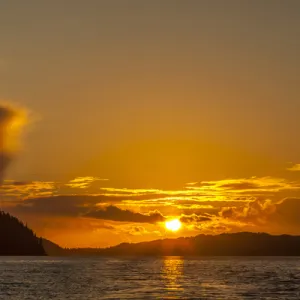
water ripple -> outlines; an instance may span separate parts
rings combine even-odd
[[[300,258],[228,258],[215,258],[189,259],[178,257],[152,258],[130,258],[126,259],[106,258],[23,258],[1,257],[0,262],[0,299],[11,300],[43,300],[54,299],[61,300],[70,299],[74,300],[91,299],[224,299],[232,300],[239,299],[286,299],[291,300],[300,299]]]

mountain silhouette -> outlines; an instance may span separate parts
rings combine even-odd
[[[0,211],[0,255],[7,255],[16,256],[14,255],[23,256],[39,256],[46,255],[42,244],[42,240],[35,235],[33,231],[20,221],[16,218],[7,213]]]
[[[117,246],[106,248],[100,248],[66,249],[65,252],[68,255],[91,255],[114,256],[300,256],[300,236],[282,235],[271,235],[264,233],[259,233],[242,232],[238,233],[213,235],[200,235],[193,237],[185,237],[174,239],[165,239],[133,244],[127,243],[123,243]]]
[[[265,233],[252,233],[248,232],[232,233],[226,233],[218,235],[200,235],[193,237],[183,237],[175,239],[164,239],[147,242],[135,243],[123,243],[116,246],[105,248],[63,248],[47,239],[39,238],[35,235],[33,231],[16,218],[4,212],[0,212],[0,255],[32,255],[37,256],[41,255],[60,256],[161,256],[300,256],[300,236],[284,235],[272,235]]]

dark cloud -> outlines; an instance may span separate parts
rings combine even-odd
[[[279,233],[297,234],[298,236],[300,233],[300,217],[299,219],[300,211],[300,198],[286,198],[275,204],[275,208],[272,214],[269,214],[267,219],[269,227],[271,228],[272,232]]]
[[[27,198],[20,204],[15,207],[15,211],[26,213],[32,213],[52,215],[62,215],[66,216],[77,215],[81,213],[87,213],[92,207],[96,208],[96,204],[116,204],[126,200],[130,200],[139,202],[145,200],[156,200],[158,196],[160,197],[161,195],[156,194],[154,195],[136,195],[132,196],[116,195],[99,195],[81,194],[79,195],[55,195],[36,197]],[[162,196],[167,197],[169,195],[164,195]]]
[[[98,210],[94,210],[90,212],[85,215],[87,217],[100,219],[105,220],[107,220],[125,222],[148,223],[153,223],[160,222],[165,220],[165,218],[160,212],[156,211],[151,212],[148,214],[140,214],[142,213],[133,212],[129,210],[123,210],[115,206],[110,205],[110,206]]]
[[[148,231],[142,226],[131,226],[127,231],[128,234],[133,236],[144,235],[148,233]]]
[[[295,232],[298,234],[300,233],[300,199],[298,198],[286,198],[276,204],[276,209],[272,215],[270,216],[269,221],[275,224],[281,225],[282,227]]]
[[[200,223],[204,222],[211,221],[213,216],[203,213],[205,214],[199,215],[195,214],[187,215],[182,215],[180,219],[181,222],[186,223]]]
[[[61,216],[78,216],[85,213],[93,207],[96,207],[96,204],[103,202],[103,197],[99,196],[83,195],[60,195],[56,196],[33,198],[25,200],[19,205],[15,206],[14,210],[19,213],[40,214],[46,215]]]
[[[274,203],[273,203],[269,200],[261,201],[263,200],[257,200],[248,203],[244,206],[238,207],[223,207],[220,212],[219,215],[224,218],[232,219],[242,221],[256,223],[264,223],[269,215],[273,213],[276,209],[276,207]]]
[[[144,214],[133,212],[129,210],[123,210],[113,205],[107,206],[103,209],[99,209],[99,204],[103,203],[104,205],[109,199],[111,202],[111,197],[86,195],[61,195],[57,196],[44,197],[28,199],[17,205],[10,210],[19,214],[28,214],[52,216],[78,217],[81,216],[98,219],[128,222],[153,223],[166,220],[160,212],[156,211],[151,212],[148,214]]]
[[[42,197],[38,197],[26,199],[21,204],[16,206],[15,209],[21,212],[41,213],[49,215],[53,214],[58,215],[77,215],[80,213],[86,213],[90,208],[94,207],[98,204],[113,203],[118,203],[128,199],[132,199],[132,197],[117,196],[109,195],[96,195],[82,194],[80,195],[57,195]],[[133,198],[139,200],[144,199],[142,196]],[[145,198],[148,199],[148,195],[145,195]]]
[[[29,200],[24,201],[20,204],[14,207],[14,211],[18,213],[27,214],[32,214],[52,216],[78,216],[83,210],[83,203],[80,198],[68,197],[51,197],[52,202],[48,200],[51,198],[46,197],[44,198],[37,198]]]
[[[32,185],[33,182],[31,181],[28,182],[24,181],[5,181],[4,184],[4,188],[5,186],[5,185],[12,186],[25,186]]]
[[[269,232],[277,233],[281,233],[300,234],[300,220],[299,216],[300,210],[300,198],[287,198],[275,203],[269,200],[257,200],[249,203],[245,206],[237,207],[223,207],[219,213],[219,216],[225,219],[235,220],[255,225],[259,228]]]

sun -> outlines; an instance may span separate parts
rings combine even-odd
[[[182,225],[180,221],[181,220],[175,219],[168,221],[165,222],[165,226],[168,230],[173,231],[174,231],[174,232],[179,230],[180,229]]]

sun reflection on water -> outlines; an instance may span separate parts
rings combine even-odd
[[[173,292],[178,291],[182,291],[183,289],[181,283],[183,275],[183,266],[184,260],[180,257],[165,257],[163,262],[162,271],[162,275],[161,275],[168,291],[172,291]]]

